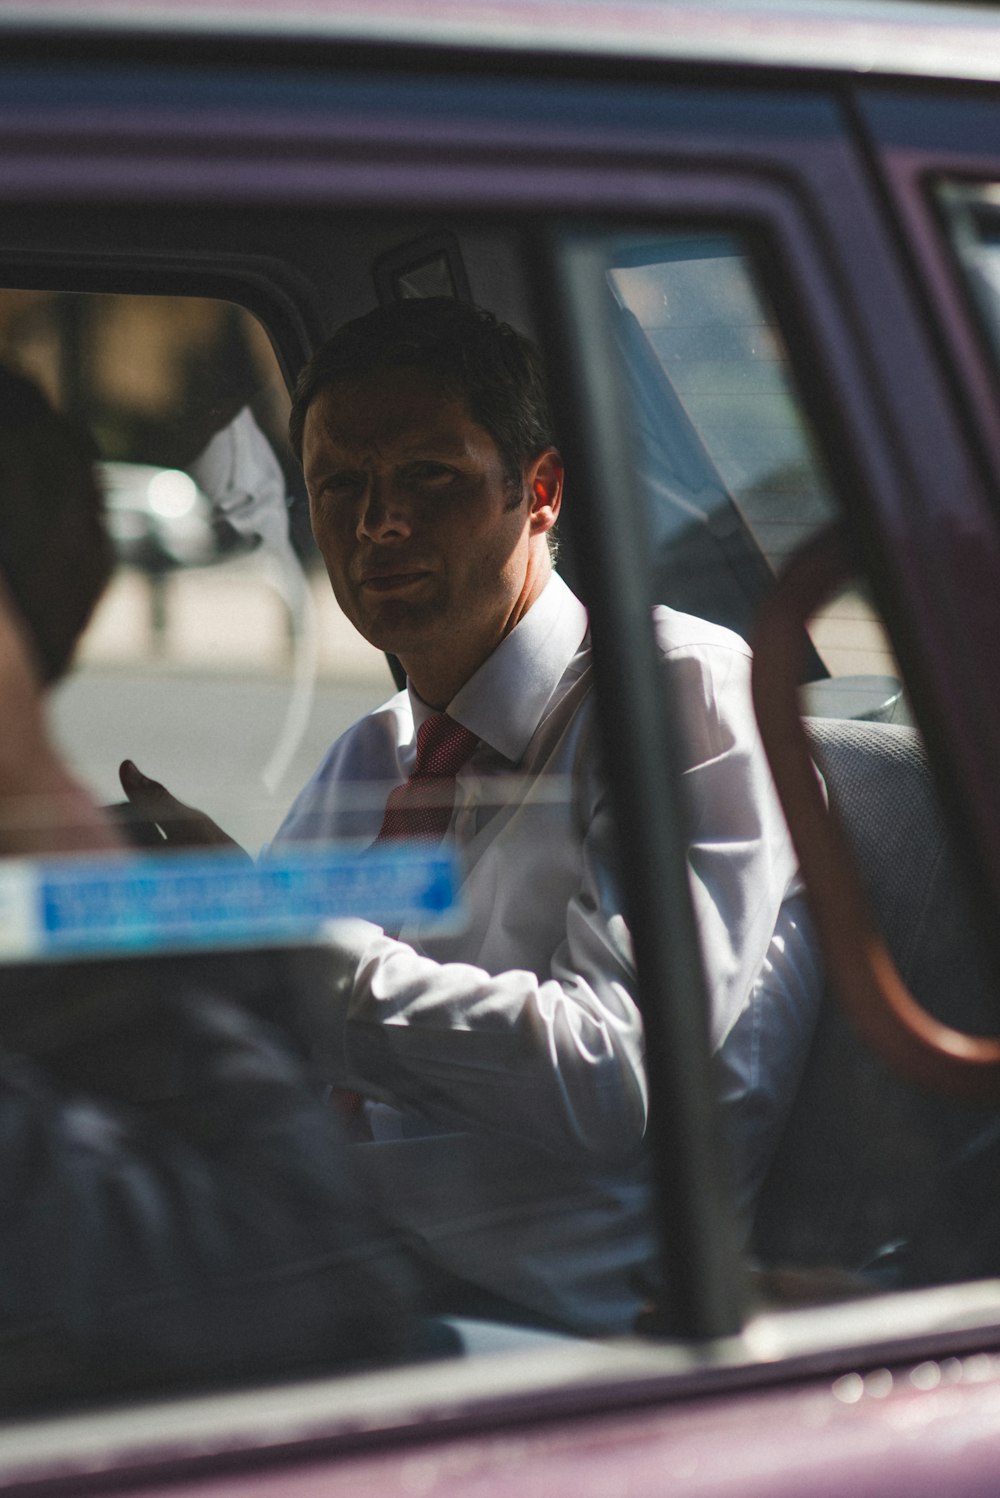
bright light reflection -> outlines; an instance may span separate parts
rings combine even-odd
[[[848,1373],[837,1379],[832,1386],[832,1392],[837,1399],[846,1404],[853,1404],[858,1402],[864,1394],[864,1381],[858,1373]]]
[[[938,1364],[932,1361],[927,1361],[913,1368],[909,1375],[910,1382],[916,1388],[925,1391],[937,1388],[941,1381],[941,1370]]]
[[[187,515],[194,509],[197,499],[197,488],[190,476],[180,470],[161,470],[150,480],[147,491],[149,506],[156,514],[165,519],[175,519]]]

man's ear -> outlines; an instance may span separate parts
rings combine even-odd
[[[525,472],[525,482],[529,503],[528,509],[531,535],[541,535],[547,533],[555,524],[559,514],[563,492],[564,470],[562,459],[557,449],[550,447],[543,450],[532,459]]]

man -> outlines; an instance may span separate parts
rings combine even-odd
[[[0,1241],[0,1389],[8,1406],[53,1394],[276,1373],[405,1351],[411,1330],[396,1245],[352,1187],[347,1155],[291,1030],[303,977],[292,954],[260,954],[0,965],[0,1189],[4,1228]],[[47,730],[40,685],[61,675],[111,568],[89,445],[24,379],[0,370],[0,856],[122,853],[118,830],[66,768]]]
[[[648,1097],[630,943],[615,878],[615,834],[596,751],[586,611],[553,571],[549,542],[563,499],[563,466],[552,439],[540,358],[531,344],[483,311],[455,301],[432,299],[380,309],[342,328],[311,360],[296,386],[289,435],[304,468],[314,532],[340,606],[367,639],[402,662],[407,688],[342,736],[292,807],[277,842],[341,836],[372,844],[404,829],[417,789],[445,801],[436,835],[445,830],[463,858],[465,925],[452,936],[341,921],[330,961],[338,988],[315,1018],[318,1045],[331,1078],[364,1096],[372,1142],[358,1147],[358,1167],[406,1234],[443,1298],[530,1316],[579,1331],[626,1330],[638,1306],[637,1285],[653,1261],[642,1150]],[[797,894],[795,863],[756,735],[748,692],[749,651],[732,633],[663,609],[656,628],[687,712],[687,784],[692,806],[692,886],[703,932],[723,1098],[733,1122],[738,1193],[749,1207],[798,1075],[819,989]],[[447,775],[421,764],[421,741],[440,732],[458,746]]]

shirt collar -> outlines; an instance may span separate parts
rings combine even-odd
[[[556,687],[586,636],[588,624],[585,608],[555,572],[529,611],[460,689],[447,708],[449,715],[512,762],[520,760]],[[432,710],[408,684],[407,686],[416,729]]]

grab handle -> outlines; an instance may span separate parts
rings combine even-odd
[[[898,1075],[919,1086],[963,1101],[1000,1102],[1000,1039],[972,1036],[934,1019],[911,995],[877,929],[847,839],[834,812],[827,808],[799,711],[798,696],[806,624],[827,599],[850,578],[852,570],[839,532],[827,529],[797,553],[765,601],[758,617],[753,666],[753,699],[761,736],[801,867],[820,946],[835,993],[862,1038]]]

